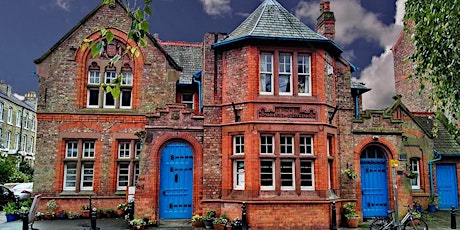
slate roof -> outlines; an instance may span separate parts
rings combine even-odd
[[[438,128],[436,137],[434,137],[434,150],[439,154],[460,154],[460,145],[458,141],[450,134],[445,126],[443,121],[436,119],[435,121]],[[421,127],[423,129],[431,131],[433,127],[433,119],[428,117],[420,117],[416,116],[414,118]]]
[[[21,100],[12,94],[10,94],[8,95],[1,91],[0,92],[0,98],[2,98],[5,100],[10,101],[10,102],[15,104],[21,107],[23,107],[29,110],[30,111],[36,112],[36,109],[31,105],[22,100]]]
[[[371,88],[366,87],[364,83],[360,82],[351,81],[351,86],[352,92],[360,95],[371,90]]]
[[[202,69],[202,63],[203,51],[201,43],[196,43],[174,42],[167,42],[159,41],[161,45],[165,50],[174,60],[177,64],[183,68],[181,75],[190,76],[190,77],[194,74]]]
[[[315,32],[307,26],[287,10],[279,3],[275,0],[266,0],[232,32],[228,36],[227,38],[213,45],[217,47],[243,40],[247,39],[282,40],[306,41],[313,42],[323,42],[333,46],[336,51],[342,52],[341,48],[336,45],[333,41]]]

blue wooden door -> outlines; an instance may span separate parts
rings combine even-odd
[[[439,197],[438,206],[439,209],[451,209],[452,205],[453,206],[458,209],[458,202],[457,181],[457,177],[456,168],[455,164],[436,164],[436,177],[438,197]]]
[[[186,143],[175,142],[169,144],[162,150],[160,172],[160,189],[159,212],[160,218],[165,219],[186,219],[191,218],[192,214],[193,175],[193,153],[191,149]]]
[[[373,149],[367,149],[361,156],[361,179],[362,201],[363,218],[367,218],[379,216],[387,216],[387,210],[389,209],[388,186],[388,177],[387,162],[383,152],[379,149],[371,148]]]

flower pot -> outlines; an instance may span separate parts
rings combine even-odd
[[[349,218],[351,219],[347,219],[347,223],[348,227],[353,228],[357,228],[359,223],[359,218]]]
[[[84,218],[89,218],[90,216],[90,211],[88,210],[83,210],[81,213],[81,217]]]
[[[203,227],[203,222],[202,221],[198,221],[196,222],[192,222],[192,227]]]
[[[221,224],[215,224],[214,227],[215,230],[225,230],[225,225]]]
[[[133,226],[132,225],[131,230],[144,230],[145,229],[145,225],[140,225],[142,226]]]
[[[5,214],[7,222],[11,222],[17,220],[16,214]]]
[[[435,212],[436,210],[436,206],[432,204],[428,204],[428,211],[431,212]]]
[[[124,215],[125,211],[121,209],[117,209],[116,212],[117,216],[120,217],[124,217]]]
[[[214,229],[213,222],[212,220],[203,220],[203,223],[206,229]]]

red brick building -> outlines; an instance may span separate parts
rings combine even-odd
[[[400,164],[411,163],[409,171],[417,171],[421,176],[410,188],[400,187],[398,195],[408,202],[413,199],[415,189],[422,191],[417,196],[426,197],[429,185],[427,164],[432,150],[431,131],[412,114],[398,98],[389,110],[361,112],[361,95],[371,89],[350,80],[355,67],[340,56],[342,50],[334,41],[335,19],[328,2],[321,2],[316,32],[306,26],[274,0],[266,0],[238,27],[231,34],[207,33],[202,43],[165,42],[148,34],[148,45],[140,50],[140,57],[133,58],[124,52],[127,46],[134,46],[125,40],[131,23],[121,2],[98,6],[36,62],[40,79],[39,88],[35,192],[43,194],[43,204],[53,198],[66,211],[76,211],[92,197],[97,208],[113,207],[126,200],[127,187],[135,186],[135,216],[153,219],[189,219],[194,213],[203,214],[212,208],[232,218],[241,217],[241,205],[246,204],[248,222],[253,229],[328,229],[331,223],[331,206],[335,201],[340,219],[340,208],[344,202],[356,202],[359,213],[365,218],[386,214],[386,210],[394,208],[390,160],[399,160]],[[95,58],[79,46],[84,39],[100,40],[96,28],[105,28],[115,33],[115,41],[106,45],[102,54]],[[118,99],[98,87],[102,83],[107,83],[122,74],[121,95]],[[357,180],[350,179],[342,172],[348,169],[357,173]],[[118,54],[123,56],[116,65],[110,65],[108,60]],[[415,182],[398,175],[398,184]],[[421,141],[414,144],[404,144],[408,137]],[[371,189],[380,191],[375,195],[368,195]]]

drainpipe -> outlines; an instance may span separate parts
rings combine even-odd
[[[358,118],[359,116],[359,90],[358,90],[356,95],[355,98],[355,118]]]
[[[442,158],[442,156],[435,150],[434,149],[434,154],[436,158],[433,159],[428,162],[429,170],[430,188],[430,196],[434,196],[434,192],[433,175],[433,171],[432,167],[433,163],[441,160]]]
[[[193,75],[193,82],[197,83],[198,84],[198,88],[199,104],[199,110],[201,114],[203,112],[202,103],[202,88],[201,84],[202,84],[200,80],[196,80],[201,76],[202,72],[203,71],[200,71],[194,74]]]

